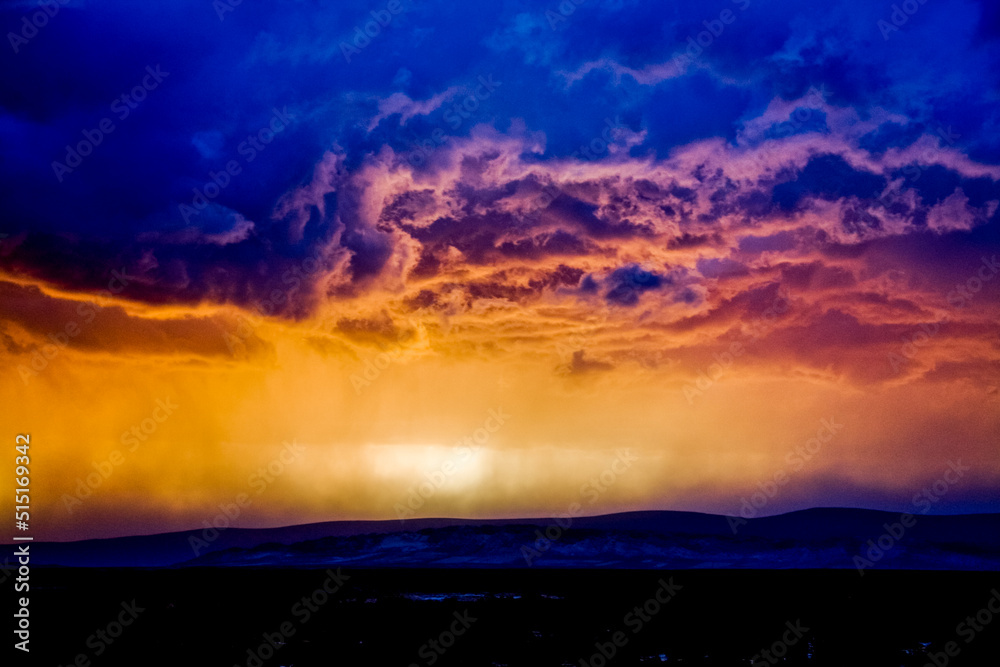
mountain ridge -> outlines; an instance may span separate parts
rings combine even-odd
[[[35,564],[74,567],[163,567],[273,565],[311,567],[333,562],[388,567],[422,566],[515,567],[530,565],[578,567],[642,567],[672,562],[676,567],[746,566],[781,567],[797,562],[806,567],[834,567],[846,557],[846,567],[853,567],[851,553],[863,555],[868,540],[876,542],[898,524],[903,513],[857,508],[823,507],[749,519],[703,513],[665,510],[642,510],[571,518],[487,519],[426,518],[405,520],[335,521],[270,528],[242,528],[208,529],[64,542],[36,542],[31,554]],[[894,543],[886,561],[921,569],[1000,569],[1000,514],[916,515]],[[515,558],[509,552],[510,544],[543,545],[547,533],[556,546],[530,563],[515,547]],[[321,556],[303,554],[320,547],[331,551]],[[385,545],[409,544],[409,552]],[[436,536],[436,547],[427,545]],[[383,537],[395,534],[395,542]]]

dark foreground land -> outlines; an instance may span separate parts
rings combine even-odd
[[[222,666],[411,665],[553,665],[730,665],[769,664],[830,666],[997,665],[1000,654],[1000,616],[987,608],[1000,609],[1000,573],[876,571],[861,576],[855,571],[741,571],[391,570],[342,570],[339,582],[323,570],[196,568],[161,570],[38,568],[31,573],[31,663],[39,665],[218,665]]]

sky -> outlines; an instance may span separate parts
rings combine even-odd
[[[5,438],[30,433],[34,531],[40,538],[66,540],[198,528],[228,512],[230,524],[254,528],[332,520],[431,517],[530,517],[657,508],[760,517],[820,505],[941,513],[1000,511],[998,290],[1000,223],[1000,8],[987,0],[780,2],[504,1],[467,5],[429,0],[294,2],[54,0],[50,5],[11,1],[0,7],[0,325],[0,425]]]

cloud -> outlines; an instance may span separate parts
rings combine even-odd
[[[605,298],[611,303],[627,306],[633,306],[637,304],[642,293],[648,290],[659,289],[665,282],[665,277],[654,272],[646,271],[637,265],[632,264],[613,271],[606,281],[608,288]]]
[[[187,487],[190,442],[210,462],[267,460],[266,446],[299,433],[320,453],[308,480],[331,495],[314,506],[288,489],[288,510],[378,514],[379,496],[342,455],[377,442],[454,442],[479,406],[508,400],[525,416],[495,443],[498,469],[542,472],[501,480],[475,498],[455,497],[441,511],[556,510],[579,486],[565,462],[596,456],[608,442],[641,442],[651,462],[620,502],[660,506],[689,503],[706,484],[716,505],[734,480],[753,483],[828,410],[857,416],[856,427],[811,480],[832,480],[884,500],[934,467],[942,445],[979,457],[983,479],[998,479],[990,455],[995,431],[998,303],[992,268],[1000,237],[1000,120],[984,73],[1000,71],[995,8],[985,0],[927,4],[886,41],[877,27],[889,7],[868,3],[729,2],[712,8],[694,3],[587,2],[551,25],[553,5],[525,0],[453,8],[437,2],[410,3],[346,62],[339,44],[372,18],[366,3],[239,4],[221,21],[209,2],[137,3],[70,3],[0,70],[0,190],[5,212],[0,239],[0,353],[7,368],[32,364],[70,320],[82,328],[23,395],[19,376],[0,387],[42,424],[51,411],[100,385],[110,414],[72,413],[45,440],[74,443],[78,431],[94,435],[66,457],[101,456],[155,390],[177,390],[199,415],[172,432],[118,498],[153,498],[145,511],[170,516],[177,496],[208,503],[214,484]],[[147,64],[170,74],[125,116],[114,103],[140,83]],[[482,77],[501,85],[452,123],[452,99]],[[680,58],[725,8],[738,16],[688,60]],[[88,153],[59,181],[52,167],[73,153]],[[19,26],[24,5],[5,5],[0,20]],[[195,216],[181,214],[199,192],[211,201]],[[280,133],[269,128],[277,109],[294,118]],[[379,377],[359,392],[349,378],[371,376],[377,359]],[[695,404],[682,392],[712,380]],[[78,308],[98,303],[85,329]]]
[[[378,114],[371,119],[368,126],[369,133],[383,120],[393,115],[400,115],[400,125],[406,125],[407,121],[416,116],[426,116],[439,108],[461,90],[453,86],[444,91],[425,100],[413,100],[403,93],[394,93],[388,97],[378,101]]]

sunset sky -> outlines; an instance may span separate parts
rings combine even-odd
[[[891,2],[646,2],[607,0],[457,4],[432,0],[267,3],[191,0],[158,3],[61,1],[42,22],[36,2],[8,2],[0,12],[7,43],[0,49],[0,425],[5,438],[31,433],[35,539],[75,539],[198,528],[242,493],[251,498],[234,525],[258,527],[341,519],[396,519],[409,502],[413,517],[550,517],[579,502],[588,515],[642,508],[736,514],[761,484],[783,477],[759,516],[824,505],[915,511],[915,497],[959,461],[969,469],[930,506],[935,513],[1000,511],[1000,263],[1000,8],[990,0],[914,3],[896,16]],[[438,481],[419,503],[417,487]]]

